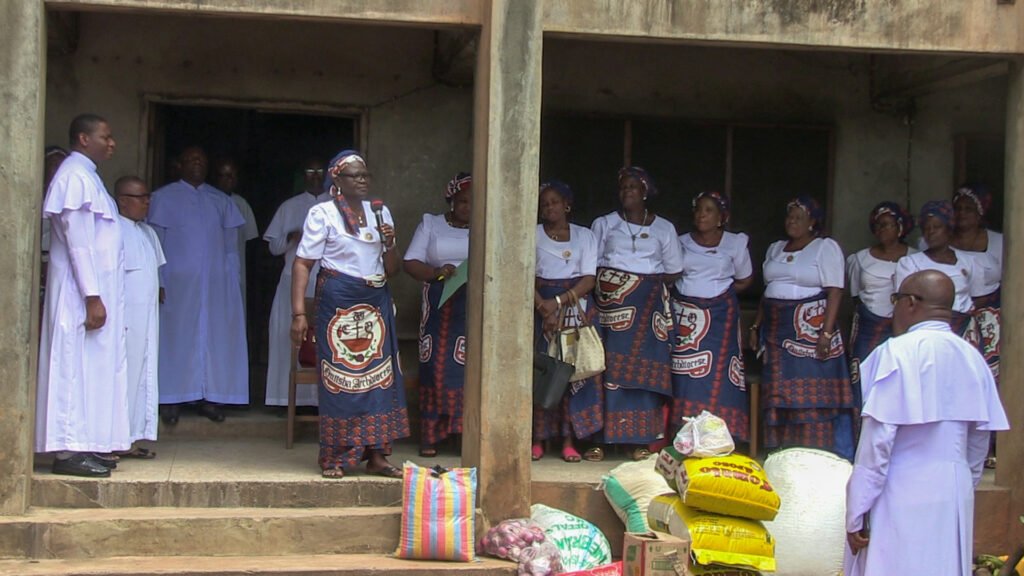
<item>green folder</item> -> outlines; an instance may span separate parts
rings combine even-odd
[[[452,276],[446,279],[442,293],[439,302],[438,307],[443,306],[446,301],[461,287],[467,282],[468,276],[468,259],[462,262],[455,270]]]

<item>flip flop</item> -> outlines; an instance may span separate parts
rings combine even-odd
[[[333,468],[323,469],[321,474],[323,478],[335,480],[344,478],[345,474],[344,469],[340,467],[335,467]]]
[[[432,447],[421,447],[419,450],[419,456],[426,458],[432,458],[437,456],[438,452],[436,448],[431,446]]]
[[[984,469],[995,469],[997,464],[996,456],[990,456],[985,458],[984,465]]]
[[[586,461],[593,462],[600,462],[604,460],[604,452],[602,448],[594,446],[588,449],[584,452],[583,457]]]
[[[543,458],[544,454],[544,450],[543,445],[539,442],[532,444],[531,451],[531,457],[532,461],[537,461]]]
[[[148,460],[156,457],[156,452],[143,447],[136,447],[131,450],[125,452],[117,453],[121,458],[140,459]]]
[[[581,456],[577,450],[572,446],[563,447],[561,454],[563,461],[570,463],[577,463],[581,461]]]
[[[378,470],[372,470],[368,467],[366,471],[370,474],[384,477],[401,479],[403,476],[402,470],[392,465],[388,465]]]

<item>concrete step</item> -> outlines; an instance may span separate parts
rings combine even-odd
[[[0,559],[77,559],[128,556],[234,556],[352,554],[384,554],[393,552],[399,542],[401,507],[360,507],[354,508],[164,508],[62,509],[43,508],[32,509],[23,517],[0,517]],[[478,515],[478,527],[483,528],[483,518]]]
[[[190,507],[316,508],[321,507],[384,506],[400,506],[402,496],[400,480],[369,476],[351,476],[342,481],[325,480],[314,474],[307,474],[311,479],[286,481],[274,480],[169,480],[159,479],[118,481],[116,473],[113,479],[86,479],[38,473],[33,479],[31,495],[33,506],[55,508]]]
[[[469,563],[402,560],[379,554],[356,554],[274,557],[203,557],[199,556],[125,557],[82,560],[0,561],[0,576],[154,576],[158,575],[205,576],[377,576],[383,575],[438,576],[445,574],[458,574],[466,576],[516,575],[516,564],[488,558]]]

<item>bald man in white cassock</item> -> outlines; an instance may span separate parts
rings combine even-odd
[[[159,311],[160,295],[159,270],[166,262],[157,233],[144,221],[148,212],[151,194],[142,180],[133,176],[124,176],[115,183],[114,192],[120,214],[125,252],[125,289],[128,365],[128,402],[131,440],[157,440],[159,395],[158,382],[159,330]],[[156,453],[142,446],[133,445],[131,450],[118,454],[123,458],[152,459]]]
[[[847,547],[844,572],[847,576],[885,576],[897,574],[917,574],[933,576],[969,576],[971,572],[975,489],[981,477],[992,431],[1009,429],[991,372],[979,351],[952,331],[949,324],[956,289],[947,275],[935,270],[924,270],[908,276],[894,295],[893,337],[874,350],[860,366],[864,401],[862,430],[847,491]]]
[[[127,366],[124,318],[124,255],[117,209],[96,170],[97,164],[110,158],[116,145],[107,121],[97,115],[83,114],[73,119],[69,132],[72,153],[61,165],[51,183],[43,205],[43,216],[51,221],[50,259],[40,340],[37,392],[35,446],[36,452],[55,452],[53,473],[87,477],[107,477],[115,463],[103,455],[130,447],[127,401]]]

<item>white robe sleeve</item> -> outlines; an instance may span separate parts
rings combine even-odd
[[[885,486],[891,452],[899,426],[879,422],[866,415],[862,420],[861,434],[856,453],[853,472],[847,484],[846,527],[847,532],[857,532],[863,527],[865,515],[870,511]]]
[[[683,257],[682,246],[678,239],[678,234],[673,224],[666,220],[667,228],[669,233],[663,234],[659,234],[659,241],[661,245],[662,264],[666,274],[673,274],[680,273],[683,269]]]
[[[749,249],[749,237],[743,233],[738,233],[736,237],[736,249],[733,255],[733,263],[735,271],[734,275],[734,279],[741,280],[748,278],[753,275],[753,269]]]
[[[817,260],[820,281],[823,288],[843,288],[845,284],[844,279],[844,259],[842,251],[838,244],[833,240],[829,238],[825,238],[821,247],[818,253]]]
[[[591,228],[596,240],[596,252],[598,259],[599,264],[605,252],[606,230],[607,223],[605,217],[598,217],[592,224]]]
[[[972,473],[973,485],[976,489],[981,479],[984,471],[984,462],[988,454],[990,443],[991,432],[984,430],[979,430],[978,423],[971,423],[968,434],[967,453],[967,459]]]
[[[910,275],[917,271],[917,268],[913,261],[908,255],[898,259],[894,282],[894,291],[898,291],[904,280]]]
[[[79,290],[83,297],[99,295],[99,287],[93,257],[93,248],[92,243],[95,236],[94,229],[96,215],[88,209],[87,205],[79,209],[60,212],[58,218],[68,245],[68,249],[73,271]]]
[[[424,216],[423,220],[418,224],[415,230],[410,243],[406,251],[403,259],[406,261],[417,261],[426,264],[428,260],[427,252],[431,230],[429,224],[428,216]]]
[[[859,260],[859,252],[848,256],[846,263],[846,269],[850,293],[853,298],[857,298],[862,290],[861,279],[861,275],[862,269]]]
[[[329,233],[329,226],[323,211],[318,205],[308,212],[304,225],[302,238],[297,249],[296,255],[301,258],[319,261],[324,254]]]

